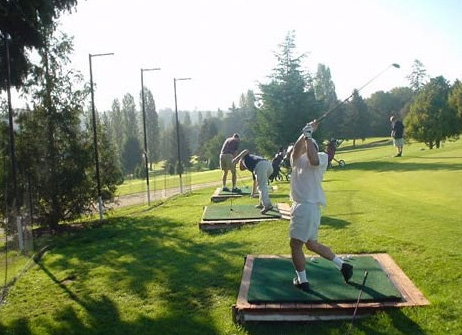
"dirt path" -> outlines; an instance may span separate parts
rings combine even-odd
[[[141,192],[137,193],[118,197],[115,204],[114,203],[114,208],[124,207],[139,204],[148,203],[147,192]],[[151,191],[150,194],[150,200],[154,201],[168,198],[181,193],[179,187],[174,188]],[[199,189],[215,186],[221,186],[221,180],[216,182],[206,183],[202,184],[190,185],[184,187],[182,192],[187,192]]]

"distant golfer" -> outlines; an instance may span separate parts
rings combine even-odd
[[[236,187],[236,179],[237,181],[236,172],[236,165],[233,161],[233,159],[236,155],[239,147],[240,139],[239,134],[235,133],[230,137],[225,140],[222,146],[220,157],[220,167],[223,171],[222,180],[222,187],[223,191],[230,191],[230,190],[226,185],[227,180],[228,172],[231,171],[232,179],[232,187],[231,191],[239,193],[241,190]]]
[[[293,284],[298,288],[306,292],[310,291],[306,273],[305,262],[305,256],[303,250],[303,246],[325,258],[332,261],[341,272],[344,278],[345,282],[349,281],[353,274],[353,267],[349,264],[342,261],[339,257],[334,254],[330,248],[318,242],[318,229],[320,225],[321,217],[321,210],[320,206],[326,206],[326,199],[321,184],[324,172],[326,171],[328,163],[328,157],[326,153],[319,151],[316,141],[312,137],[312,133],[318,128],[318,123],[314,120],[306,125],[303,129],[302,135],[298,138],[293,148],[290,158],[292,168],[290,193],[292,202],[290,225],[289,223],[291,256],[296,272],[296,276],[293,280]]]
[[[397,151],[396,155],[393,157],[401,157],[402,155],[404,143],[404,126],[402,122],[395,116],[391,116],[390,119],[392,129],[391,134],[392,139],[393,137],[393,144]]]
[[[261,215],[266,213],[273,208],[270,200],[268,186],[268,180],[269,176],[273,173],[272,163],[262,157],[249,153],[249,150],[246,149],[241,152],[233,159],[233,163],[239,162],[240,170],[248,170],[252,173],[253,181],[252,194],[256,187],[258,189],[259,197],[259,203],[256,207],[260,209]]]

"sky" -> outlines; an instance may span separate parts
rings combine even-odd
[[[143,72],[144,85],[152,92],[158,109],[175,108],[174,78],[192,78],[176,82],[178,110],[227,111],[234,103],[238,106],[240,95],[250,90],[258,91],[258,83],[267,83],[277,64],[276,54],[290,30],[295,32],[296,55],[307,54],[301,67],[315,75],[319,62],[329,67],[339,100],[345,98],[377,75],[383,73],[360,92],[364,98],[379,90],[387,91],[395,87],[408,86],[407,76],[411,73],[414,60],[419,59],[430,77],[443,76],[451,82],[462,77],[462,1],[455,0],[219,0],[80,0],[74,12],[61,17],[61,30],[74,38],[74,53],[71,57],[73,67],[81,72],[89,83],[89,54],[115,53],[114,55],[92,57],[93,80],[95,84],[95,106],[100,111],[110,110],[114,99],[121,101],[126,93],[133,95],[138,106],[141,87],[141,69],[156,68],[161,70]],[[400,64],[400,70],[388,66],[393,63]]]

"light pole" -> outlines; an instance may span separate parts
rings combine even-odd
[[[19,215],[20,204],[19,204],[17,184],[17,172],[16,157],[15,148],[14,125],[14,119],[13,121],[14,114],[12,106],[11,89],[11,67],[9,46],[9,42],[10,36],[6,33],[2,33],[2,36],[4,39],[6,50],[6,65],[7,63],[6,83],[7,99],[9,127],[9,140],[11,160],[12,168],[13,194],[13,204],[15,211],[15,215]]]
[[[103,208],[101,192],[101,187],[99,165],[98,146],[97,133],[97,129],[96,114],[94,100],[93,76],[92,71],[92,57],[105,56],[110,55],[114,55],[114,53],[107,53],[103,54],[89,54],[90,81],[91,96],[92,116],[94,147],[95,160],[96,176],[97,184],[98,202],[100,218],[100,223],[103,219]]]
[[[178,158],[178,167],[177,165],[178,170],[180,186],[180,192],[182,195],[183,191],[182,178],[181,157],[180,143],[179,124],[178,112],[177,103],[176,82],[179,81],[185,80],[189,80],[192,78],[174,78],[174,89],[175,107],[176,127],[177,142]]]
[[[160,70],[160,68],[153,68],[145,69],[141,68],[141,87],[142,109],[143,121],[144,143],[144,148],[145,166],[146,180],[147,188],[147,192],[148,206],[150,206],[150,191],[149,180],[148,159],[147,135],[146,128],[146,120],[145,105],[144,92],[143,73],[146,71],[151,71]]]

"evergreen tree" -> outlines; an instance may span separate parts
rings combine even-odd
[[[310,76],[301,69],[301,62],[304,55],[298,56],[294,56],[295,49],[294,32],[287,34],[285,40],[280,46],[280,51],[275,55],[278,61],[278,66],[274,69],[270,83],[259,85],[262,96],[263,106],[257,110],[256,144],[260,154],[272,156],[279,147],[283,146],[295,141],[298,137],[304,125],[308,122],[316,118],[319,114],[319,108],[316,102]]]
[[[462,129],[462,82],[458,80],[457,79],[453,85],[452,85],[449,97],[449,103],[450,107],[454,108],[457,112],[458,117],[459,121],[459,129]]]
[[[411,89],[412,89],[414,93],[418,93],[423,86],[425,85],[428,78],[425,67],[424,66],[420,61],[416,59],[413,63],[412,68],[412,72],[406,77],[409,81],[409,85]]]
[[[225,136],[221,135],[222,134],[218,134],[213,137],[205,144],[204,149],[204,157],[206,157],[208,164],[208,168],[210,169],[214,169],[219,168],[220,164],[219,158],[221,150],[222,145],[225,140]]]
[[[47,0],[19,1],[1,1],[0,8],[0,89],[5,89],[7,69],[6,52],[6,42],[8,42],[11,76],[11,84],[19,88],[22,84],[32,66],[27,52],[31,49],[36,49],[38,50],[43,48],[50,32],[56,28],[55,20],[64,12],[70,12],[77,4],[77,0],[69,0],[51,1]]]
[[[343,132],[344,136],[348,139],[353,139],[353,146],[355,146],[356,139],[364,139],[366,138],[369,127],[368,111],[367,106],[357,90],[354,90],[353,95],[351,101],[346,104],[346,115],[345,122],[343,126]]]
[[[334,84],[331,77],[330,69],[323,64],[318,64],[317,72],[314,81],[314,88],[316,99],[319,104],[321,109],[326,112],[336,107],[339,103],[336,93]],[[321,130],[323,135],[329,138],[336,138],[340,135],[342,122],[343,118],[337,110],[336,115],[333,117],[326,118],[323,125],[320,130]]]
[[[390,132],[390,116],[397,115],[404,119],[414,95],[411,89],[407,87],[398,87],[400,88],[395,88],[388,92],[379,91],[372,94],[366,101],[368,107],[370,119],[370,130],[367,136],[389,136]]]
[[[124,140],[126,132],[124,119],[120,105],[119,99],[114,99],[112,105],[112,109],[110,113],[110,123],[112,128],[112,132],[114,135],[114,143],[120,162],[122,158],[122,144]]]
[[[152,93],[149,89],[145,88],[144,96],[145,102],[146,124],[146,132],[148,151],[148,158],[150,166],[150,170],[154,169],[153,168],[153,163],[158,161],[160,157],[159,146],[159,118],[156,109],[155,101]],[[142,106],[142,100],[140,104]]]
[[[143,162],[143,158],[142,154],[143,150],[140,140],[139,122],[137,116],[136,108],[133,96],[128,93],[124,97],[122,103],[122,113],[125,125],[124,129],[125,133],[123,138],[122,157],[121,161],[123,166],[124,174],[134,174],[135,168]]]
[[[444,77],[440,76],[435,78],[431,78],[429,83],[422,87],[411,106],[410,111],[404,120],[405,128],[405,133],[409,137],[425,143],[431,149],[435,147],[439,148],[442,141],[444,141],[449,138],[457,136],[460,132],[460,121],[457,114],[457,110],[449,103],[450,85]]]
[[[123,158],[122,163],[125,175],[135,174],[135,169],[140,166],[143,162],[142,150],[141,147],[140,142],[138,138],[133,136],[129,136],[124,142],[122,150],[122,156]]]
[[[131,137],[139,137],[140,133],[139,129],[139,120],[137,116],[136,106],[135,103],[134,98],[131,94],[127,93],[123,98],[122,103],[122,113],[125,125],[124,130],[125,132],[124,137],[127,139]]]
[[[215,122],[211,119],[205,119],[202,123],[200,130],[200,134],[198,147],[196,153],[199,157],[200,160],[207,160],[208,162],[212,161],[214,157],[210,157],[210,150],[207,150],[206,148],[211,140],[218,135],[218,129]],[[222,142],[219,145],[221,150]]]
[[[39,222],[54,230],[58,229],[59,222],[74,219],[90,211],[97,198],[97,192],[94,180],[94,165],[91,130],[82,127],[82,116],[84,102],[89,92],[83,88],[81,76],[68,68],[69,60],[67,56],[72,50],[71,40],[65,35],[56,37],[51,33],[44,48],[39,51],[40,64],[33,68],[27,89],[34,101],[33,109],[22,113],[18,119],[21,131],[17,134],[19,171],[23,171],[29,186],[30,196],[33,200],[31,209],[39,219]]]
[[[97,134],[98,142],[100,171],[101,191],[102,199],[104,202],[113,201],[117,186],[123,183],[124,179],[119,155],[117,151],[118,150],[116,145],[117,141],[114,137],[113,131],[108,117],[104,120],[98,128],[98,136]]]

